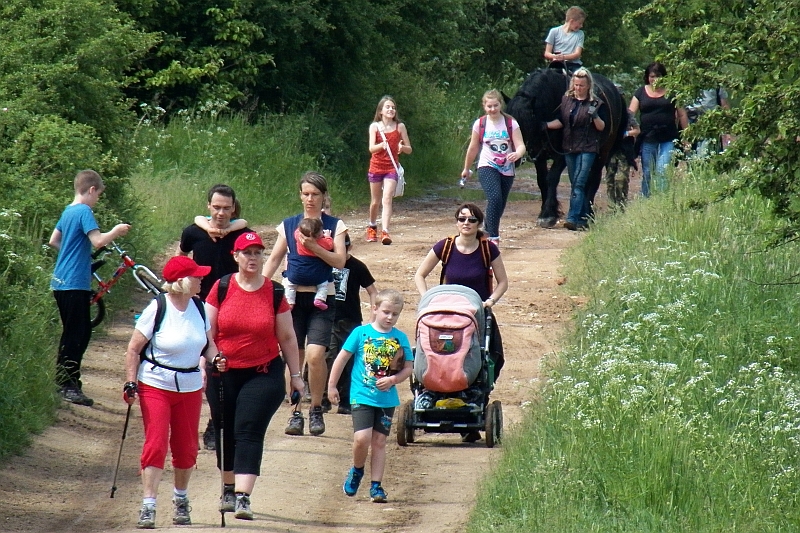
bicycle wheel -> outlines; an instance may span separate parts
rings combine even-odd
[[[133,267],[133,274],[139,285],[152,294],[156,295],[162,292],[161,288],[162,282],[157,275],[155,275],[148,267],[138,264]]]
[[[93,328],[97,326],[102,322],[105,317],[106,312],[105,303],[103,299],[99,299],[90,306],[90,315],[91,327]],[[94,290],[92,293],[92,299],[97,294]]]

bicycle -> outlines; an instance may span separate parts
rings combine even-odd
[[[91,324],[93,328],[100,324],[105,317],[106,310],[103,298],[120,279],[127,270],[131,270],[136,281],[141,287],[155,296],[162,292],[161,288],[163,281],[146,266],[135,262],[128,253],[113,241],[108,245],[97,249],[92,255],[93,262],[91,267],[92,275],[97,282],[98,288],[92,291],[91,306]],[[97,272],[106,262],[106,257],[115,251],[120,257],[121,263],[106,282]]]

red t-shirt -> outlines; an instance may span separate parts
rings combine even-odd
[[[216,345],[228,360],[228,367],[233,368],[249,368],[265,364],[279,356],[279,347],[275,330],[275,314],[273,304],[273,286],[271,280],[266,280],[263,286],[255,292],[244,291],[238,284],[235,275],[231,276],[227,294],[220,308],[218,300],[218,290],[219,282],[215,282],[205,302],[218,309]],[[278,308],[278,313],[287,312],[291,309],[284,298]]]

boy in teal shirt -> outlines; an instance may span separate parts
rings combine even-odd
[[[328,387],[328,398],[335,403],[339,401],[337,382],[348,360],[355,354],[351,380],[351,404],[354,429],[353,464],[342,487],[347,496],[356,496],[363,475],[368,453],[371,447],[371,480],[370,497],[373,502],[386,503],[387,495],[381,484],[385,467],[387,438],[390,432],[394,410],[400,403],[396,385],[404,381],[411,375],[413,356],[407,336],[395,327],[404,304],[402,294],[392,289],[385,289],[377,293],[373,310],[376,317],[371,324],[359,326],[349,336],[332,367]]]

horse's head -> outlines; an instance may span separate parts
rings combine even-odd
[[[523,83],[513,98],[507,102],[507,112],[518,121],[528,152],[534,155],[546,146],[546,138],[540,128],[541,122],[553,120],[557,115],[557,110],[563,95],[566,91],[568,82],[567,78],[557,70],[544,69],[533,72]]]

